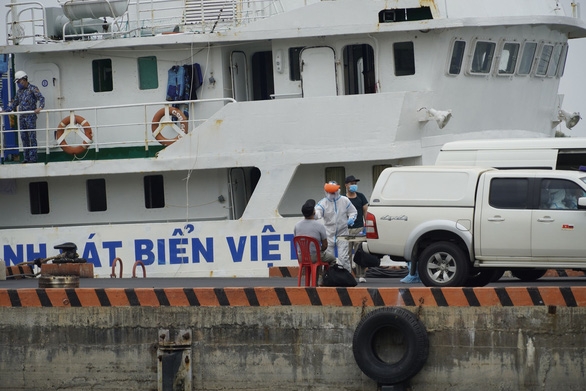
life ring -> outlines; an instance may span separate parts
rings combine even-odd
[[[88,121],[84,118],[78,115],[66,117],[61,121],[55,134],[55,138],[61,147],[66,153],[74,155],[84,153],[88,148],[93,136],[91,127]],[[75,146],[69,146],[65,138],[69,132],[74,131],[72,132],[80,133],[78,127],[83,128],[83,135],[80,135],[83,140],[83,145]],[[75,122],[70,127],[71,119],[73,117]]]
[[[154,136],[159,142],[161,144],[167,146],[175,142],[183,134],[188,134],[188,124],[187,119],[183,112],[179,109],[174,107],[164,107],[157,111],[153,117],[152,122],[152,132]],[[174,138],[167,138],[163,136],[161,132],[163,128],[168,126],[172,127],[177,132],[177,136]],[[172,117],[176,117],[177,121],[173,121]]]
[[[398,307],[385,307],[370,312],[360,321],[354,333],[353,340],[353,351],[356,363],[365,375],[383,385],[389,385],[402,383],[416,375],[421,370],[427,359],[429,352],[429,342],[427,332],[424,326],[411,311]],[[381,357],[392,357],[394,362],[386,362]],[[392,350],[400,344],[398,353]],[[380,343],[382,343],[384,351],[380,351]]]

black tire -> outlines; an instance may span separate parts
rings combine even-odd
[[[464,286],[469,276],[470,264],[469,257],[456,245],[450,242],[438,242],[430,245],[422,252],[418,260],[418,271],[420,279],[425,286],[450,287]]]
[[[500,280],[503,276],[506,271],[506,269],[499,268],[498,267],[497,272],[494,276],[492,281],[490,282],[496,282]]]
[[[465,287],[482,287],[487,285],[499,279],[503,272],[499,269],[473,268],[468,278],[465,283]]]
[[[512,269],[511,272],[513,276],[519,279],[524,282],[533,282],[544,276],[548,269]]]
[[[354,333],[353,340],[353,351],[356,363],[364,374],[380,384],[396,384],[401,383],[413,377],[421,370],[427,359],[429,352],[429,342],[427,332],[424,326],[412,312],[399,307],[384,307],[368,313],[359,323]]]

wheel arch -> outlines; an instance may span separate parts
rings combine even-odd
[[[473,239],[472,232],[467,229],[461,224],[448,220],[436,220],[429,221],[419,226],[411,232],[406,242],[404,258],[408,261],[417,261],[419,255],[426,247],[435,242],[446,241],[454,243],[464,251],[468,256],[470,261],[474,260],[473,253]]]

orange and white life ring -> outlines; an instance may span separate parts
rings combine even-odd
[[[55,134],[55,138],[61,147],[66,153],[74,155],[83,153],[88,149],[93,137],[91,126],[86,119],[78,115],[73,115],[66,117],[61,121]],[[68,133],[72,131],[78,133],[83,140],[83,145],[75,146],[70,146],[65,139]],[[83,135],[79,131],[80,126],[83,130]],[[75,123],[71,124],[72,117]]]
[[[157,111],[153,117],[152,122],[152,132],[154,136],[159,142],[161,144],[167,146],[175,142],[181,136],[188,133],[188,124],[187,119],[183,112],[179,109],[174,107],[169,107],[167,106]],[[177,136],[173,138],[166,138],[161,132],[167,125],[177,132]],[[173,121],[172,117],[176,117],[177,121]]]

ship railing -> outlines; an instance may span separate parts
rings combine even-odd
[[[12,3],[5,6],[10,8],[5,16],[6,36],[7,44],[18,45],[21,43],[39,43],[46,42],[48,39],[46,20],[46,11],[44,5],[39,2],[24,2],[20,3]]]
[[[266,18],[286,11],[281,0],[133,0],[59,0],[62,9],[51,7],[47,8],[39,2],[14,2],[5,6],[9,8],[6,14],[6,29],[7,45],[35,44],[78,39],[91,40],[149,36],[174,33],[209,33],[225,30]],[[124,8],[118,6],[123,2]]]
[[[233,98],[217,98],[183,101],[169,101],[101,106],[43,110],[38,114],[36,131],[38,144],[36,148],[39,153],[44,153],[48,156],[53,153],[61,153],[68,148],[75,149],[83,148],[83,152],[76,154],[73,159],[83,159],[88,151],[95,151],[97,159],[101,150],[125,147],[147,151],[154,147],[160,148],[165,144],[155,138],[153,130],[170,118],[172,122],[166,125],[161,134],[168,140],[182,137],[180,123],[182,119],[187,125],[187,133],[197,132],[197,127],[207,120],[203,113],[213,114],[229,103],[236,102]],[[34,114],[33,110],[20,112],[0,112],[0,123],[2,123],[2,137],[0,137],[0,155],[2,162],[9,161],[8,155],[16,155],[26,149],[22,145],[20,135],[27,130],[20,129],[19,116]],[[184,118],[164,117],[157,123],[154,116],[166,107],[170,109],[176,106],[181,112]],[[6,116],[13,116],[8,121],[4,120]],[[9,135],[13,142],[7,141]],[[8,122],[11,126],[5,127]]]

